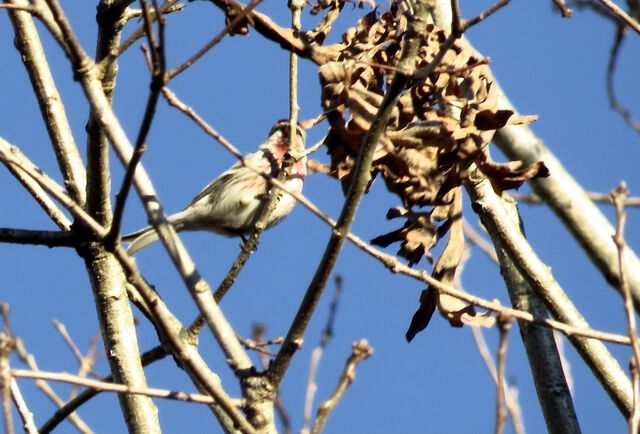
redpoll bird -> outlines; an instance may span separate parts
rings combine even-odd
[[[261,202],[266,198],[268,184],[265,178],[246,167],[239,161],[204,188],[184,210],[168,217],[169,222],[173,225],[176,231],[189,230],[205,230],[228,236],[243,236],[252,233]],[[289,136],[289,121],[277,121],[272,128],[266,141],[254,152],[245,156],[245,160],[251,167],[275,177],[278,173],[288,148]],[[123,237],[123,241],[130,242],[127,252],[133,254],[159,239],[153,227],[148,227]],[[267,223],[267,228],[277,224],[289,214],[295,205],[295,199],[286,193],[281,192],[278,202]],[[294,163],[290,174],[284,184],[290,190],[298,193],[302,191],[303,182],[306,175],[306,157]],[[300,153],[304,151],[305,131],[298,125],[293,153]]]

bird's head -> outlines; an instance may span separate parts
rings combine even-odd
[[[282,140],[284,144],[288,145],[289,132],[290,123],[288,119],[283,119],[276,122],[271,129],[269,135],[269,139],[274,138],[278,140]],[[297,140],[295,145],[293,148],[295,152],[302,152],[304,149],[306,136],[306,132],[300,123],[297,123],[296,130],[296,136]]]

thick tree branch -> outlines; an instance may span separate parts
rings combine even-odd
[[[172,226],[167,221],[150,179],[142,166],[138,166],[134,178],[134,185],[146,208],[151,223],[159,233],[161,240],[167,248],[171,258],[179,273],[204,316],[213,333],[226,355],[229,363],[238,375],[252,368],[252,363],[238,341],[230,325],[215,302],[209,285],[202,279],[194,264]],[[96,114],[102,128],[112,144],[119,158],[125,166],[131,159],[133,148],[103,93],[96,65],[90,60],[77,41],[64,15],[54,10],[54,15],[58,22],[69,50],[68,55],[72,59],[75,72],[90,104]],[[122,263],[124,252],[119,253],[120,248],[116,246],[115,252]],[[245,421],[242,425],[250,431],[251,427]],[[238,423],[242,422],[234,419]]]
[[[549,433],[581,433],[569,388],[566,381],[563,368],[552,331],[534,324],[520,320],[519,325],[521,337],[524,343],[538,397]],[[529,312],[536,318],[547,318],[547,311],[541,301],[531,290],[529,286],[523,279],[495,231],[488,232],[495,246],[500,265],[500,273],[505,281],[513,307],[521,311]],[[520,222],[515,202],[503,198],[502,202],[507,216],[515,226],[520,227]]]
[[[99,242],[87,242],[77,249],[78,253],[84,260],[93,291],[111,371],[118,382],[134,387],[146,387],[145,376],[140,361],[133,317],[124,284],[125,280],[120,266]],[[88,150],[87,210],[104,228],[111,224],[110,196],[110,178],[108,162],[108,144],[99,127],[90,121],[88,125]],[[156,409],[149,397],[121,394],[119,396],[124,418],[129,430],[135,432],[160,432]],[[76,71],[93,64],[88,59],[75,55],[81,48],[70,27],[59,4],[53,0],[47,2],[54,21],[64,42],[63,46]],[[98,56],[103,47],[119,37],[120,28],[112,21],[101,22],[98,44]],[[94,71],[99,80],[103,79],[108,95],[112,93],[117,67],[103,71]],[[116,21],[125,9],[109,10]],[[112,7],[112,1],[105,0],[99,6],[104,10]],[[17,37],[29,37],[24,34]],[[49,23],[48,28],[54,27]]]
[[[539,138],[535,136],[529,127],[525,125],[505,126],[496,132],[493,140],[509,159],[522,161],[526,166],[542,160],[552,173],[550,177],[534,179],[529,181],[535,193],[545,201],[561,220],[614,289],[620,289],[617,264],[617,252],[610,238],[614,231],[612,226],[596,206],[592,203],[587,194],[582,188],[566,171],[560,163]],[[640,261],[633,251],[627,247],[627,256],[630,266],[629,281],[636,309],[640,309]],[[436,18],[436,24],[445,29],[452,20],[448,0],[438,0],[433,13]],[[518,114],[495,80],[493,85],[498,91],[500,109],[513,111],[517,116]],[[470,50],[475,51],[466,38],[462,37],[459,42]]]
[[[73,137],[60,94],[59,94],[49,66],[37,31],[30,13],[22,11],[10,11],[9,15],[16,35],[15,45],[20,53],[27,72],[55,153],[65,184],[71,198],[81,206],[85,203],[86,176],[84,166]],[[9,5],[28,5],[29,3],[23,0],[4,0]]]
[[[549,169],[551,177],[529,180],[530,184],[535,193],[540,196],[561,220],[605,278],[616,289],[620,288],[617,255],[616,248],[611,239],[614,229],[607,219],[590,199],[588,195],[564,168],[542,141],[531,130],[528,126],[520,125],[505,127],[497,131],[494,141],[506,156],[513,160],[521,160],[526,165],[542,160]],[[636,310],[640,309],[640,260],[628,245],[625,255],[629,265],[628,279]],[[515,110],[505,95],[501,93],[500,109]]]
[[[211,372],[204,360],[199,355],[196,348],[198,339],[186,332],[179,320],[170,312],[153,288],[149,286],[136,267],[135,262],[120,245],[116,245],[113,252],[123,268],[129,281],[137,290],[139,294],[151,311],[155,320],[154,324],[163,343],[169,346],[173,355],[178,359],[199,389],[215,398],[217,404],[212,409],[226,432],[231,432],[238,428],[243,432],[254,432],[253,428],[242,415],[222,387],[218,376]],[[233,339],[237,342],[234,334]]]
[[[588,324],[567,297],[553,277],[548,267],[542,263],[522,235],[518,226],[508,219],[507,214],[487,179],[471,178],[464,184],[472,200],[474,211],[478,213],[489,233],[493,233],[492,237],[497,237],[522,276],[535,292],[542,299],[553,316],[558,320],[575,327],[588,328]],[[601,341],[570,335],[569,339],[590,368],[605,390],[626,418],[632,410],[632,389],[629,379]]]

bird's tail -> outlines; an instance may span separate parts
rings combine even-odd
[[[132,255],[151,244],[159,239],[158,235],[153,227],[150,226],[130,234],[123,236],[122,239],[125,242],[129,242],[130,244],[126,250],[128,254]]]

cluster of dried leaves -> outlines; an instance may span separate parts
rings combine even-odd
[[[439,53],[447,35],[431,24],[422,38],[410,86],[401,95],[388,125],[383,133],[373,159],[371,183],[378,175],[382,177],[389,191],[397,195],[403,205],[387,211],[387,218],[400,220],[399,229],[373,238],[372,243],[385,247],[395,243],[400,243],[398,254],[408,260],[411,267],[425,258],[433,264],[431,251],[438,241],[448,234],[447,243],[435,264],[431,275],[446,284],[451,284],[462,257],[464,242],[462,227],[462,199],[461,184],[473,164],[491,181],[496,192],[519,187],[525,180],[548,175],[548,169],[541,162],[524,168],[520,162],[496,163],[489,156],[488,145],[497,129],[504,126],[531,122],[536,116],[518,117],[512,111],[499,110],[493,77],[484,60],[458,41],[446,51],[438,67],[429,74],[422,73]],[[347,2],[343,0],[319,0],[311,9],[312,13],[325,13],[315,29],[295,35],[278,26],[257,12],[249,20],[259,32],[319,64],[322,93],[322,105],[330,125],[325,143],[332,161],[328,167],[315,163],[311,169],[323,171],[339,180],[345,192],[351,181],[360,147],[383,98],[386,87],[397,68],[401,52],[401,42],[407,27],[406,19],[395,1],[384,13],[379,6],[360,19],[357,26],[344,32],[340,43],[322,46],[333,23]],[[486,322],[469,305],[451,297],[439,294],[433,287],[422,292],[420,309],[415,314],[406,338],[410,340],[427,325],[436,307],[455,327],[469,321]],[[364,3],[359,1],[356,6],[363,7]]]
[[[432,74],[424,77],[415,76],[411,84],[400,97],[389,124],[383,134],[373,159],[372,180],[378,175],[382,177],[389,191],[397,195],[403,205],[389,210],[386,218],[401,220],[399,229],[374,238],[371,243],[385,247],[395,243],[400,243],[398,254],[414,265],[424,257],[433,262],[431,250],[441,238],[449,234],[447,244],[434,266],[433,275],[444,283],[451,284],[463,253],[461,184],[470,166],[474,163],[492,183],[497,192],[518,187],[529,178],[549,175],[542,162],[522,169],[519,162],[502,164],[492,161],[487,148],[497,128],[510,124],[528,122],[534,118],[515,117],[511,111],[498,110],[497,96],[493,90],[493,78],[484,61],[458,43],[454,45],[444,55],[441,63]],[[341,181],[344,191],[349,186],[361,144],[380,103],[401,54],[401,42],[406,24],[394,3],[389,11],[381,14],[375,9],[359,20],[357,27],[348,29],[342,36],[343,47],[337,60],[321,65],[322,105],[328,116],[330,127],[325,143],[332,160],[328,173]],[[421,305],[406,336],[409,340],[426,326],[436,307],[454,326],[477,317],[472,307],[429,288],[421,295]],[[415,61],[416,72],[422,70],[437,56],[446,37],[445,33],[434,26],[429,26]]]

